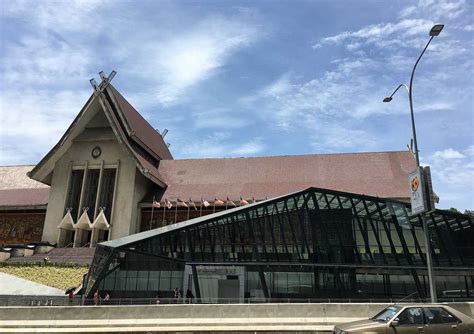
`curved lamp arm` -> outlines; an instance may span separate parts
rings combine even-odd
[[[407,85],[403,84],[400,84],[395,90],[389,97],[385,97],[383,100],[383,102],[389,102],[393,99],[392,98],[394,95],[402,86],[406,88],[408,94],[410,95],[410,91]]]

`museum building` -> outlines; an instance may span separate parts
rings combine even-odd
[[[408,176],[416,167],[412,153],[408,151],[205,159],[174,159],[162,133],[154,129],[108,81],[104,80],[96,89],[59,141],[36,166],[0,166],[0,244],[48,242],[59,247],[96,248],[87,283],[89,297],[96,289],[108,291],[112,297],[171,297],[173,289],[189,290],[202,301],[229,298],[241,301],[284,298],[365,297],[396,297],[415,292],[424,297],[427,291],[426,261],[420,215],[410,215]],[[448,211],[437,210],[429,214],[428,222],[439,295],[443,297],[453,291],[456,297],[472,297],[474,286],[473,218]]]
[[[162,134],[155,130],[113,86],[104,80],[99,91],[94,92],[59,141],[36,166],[0,166],[0,244],[25,244],[38,241],[50,242],[60,247],[94,247],[98,242],[115,239],[139,232],[290,193],[311,187],[317,187],[408,201],[407,174],[416,167],[411,152],[377,152],[346,154],[314,154],[294,156],[275,156],[242,158],[174,159]]]

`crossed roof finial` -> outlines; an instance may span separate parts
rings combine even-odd
[[[101,71],[100,70],[99,75],[101,79],[101,83],[98,85],[94,78],[90,79],[90,83],[96,93],[97,94],[103,91],[103,90],[111,81],[116,74],[117,73],[115,70],[111,71],[111,72],[108,77],[106,76],[105,75],[103,71]]]

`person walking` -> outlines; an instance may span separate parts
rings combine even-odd
[[[192,291],[189,289],[187,289],[186,295],[187,303],[192,303],[193,301],[194,296],[193,295]]]
[[[108,292],[106,292],[104,297],[103,300],[105,304],[109,304],[110,298],[110,296]]]
[[[174,294],[174,303],[177,303],[179,298],[179,291],[177,287],[173,290]]]
[[[100,299],[101,298],[98,290],[97,289],[93,296],[94,305],[97,305],[95,306],[99,305]]]

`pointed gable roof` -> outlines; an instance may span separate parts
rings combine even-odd
[[[128,137],[129,136],[138,144],[149,152],[157,156],[160,160],[173,159],[172,155],[162,137],[136,110],[111,84],[107,88],[111,93],[121,112]]]
[[[51,181],[51,174],[54,168],[54,162],[61,157],[70,146],[73,138],[79,134],[81,121],[88,118],[97,108],[102,109],[120,145],[122,145],[129,154],[130,158],[134,161],[141,173],[162,188],[166,188],[166,184],[158,171],[158,162],[163,159],[173,159],[171,154],[161,135],[157,132],[151,126],[111,84],[107,84],[100,93],[93,93],[84,106],[59,141],[28,174],[29,177],[46,184],[50,185]]]

